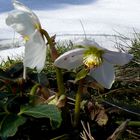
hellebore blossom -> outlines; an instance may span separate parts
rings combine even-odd
[[[110,89],[114,81],[115,78],[114,65],[121,65],[121,66],[128,63],[132,58],[132,55],[126,53],[118,52],[111,51],[101,47],[101,46],[94,41],[92,40],[84,39],[84,40],[76,44],[78,45],[82,47],[83,48],[77,48],[69,51],[63,54],[55,60],[54,65],[58,67],[70,70],[78,67],[82,65],[85,65],[89,70],[89,75],[92,77],[99,83],[104,87]]]
[[[11,11],[6,19],[6,24],[11,27],[17,32],[22,35],[22,36],[26,42],[25,45],[25,54],[23,62],[24,64],[24,68],[28,67],[31,68],[36,68],[38,72],[41,72],[45,64],[46,54],[46,47],[45,42],[41,33],[40,34],[41,26],[41,25],[38,18],[29,8],[25,6],[21,3],[16,0],[14,0],[13,3],[15,10]]]

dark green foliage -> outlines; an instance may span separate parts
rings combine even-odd
[[[51,118],[49,119],[53,122],[55,122],[58,124],[54,127],[59,127],[61,123],[62,119],[61,121],[61,113],[59,109],[58,111],[58,109],[55,105],[41,104],[40,105],[32,106],[23,107],[21,108],[19,113],[17,114],[25,114],[29,116],[31,116],[35,118]]]
[[[140,39],[136,38],[132,43],[132,48],[128,51],[135,56],[134,57],[132,62],[124,66],[120,67],[116,67],[116,80],[113,86],[110,90],[104,89],[96,83],[94,79],[89,79],[87,75],[86,77],[87,71],[82,69],[78,74],[74,71],[70,72],[63,70],[64,77],[65,91],[68,98],[65,100],[59,102],[59,104],[64,105],[58,109],[56,102],[52,105],[47,104],[49,98],[53,96],[57,90],[56,78],[53,63],[50,58],[50,56],[48,53],[47,58],[46,65],[43,71],[39,75],[35,70],[27,69],[27,77],[26,81],[22,79],[23,67],[22,63],[18,61],[16,62],[9,59],[9,62],[5,62],[5,66],[1,66],[0,73],[0,135],[2,139],[17,140],[35,140],[38,136],[40,140],[50,139],[55,137],[59,139],[80,139],[80,133],[83,129],[80,123],[78,128],[73,128],[72,123],[74,108],[75,98],[75,94],[78,88],[75,79],[78,80],[85,78],[83,86],[82,102],[81,107],[80,119],[85,122],[89,122],[91,129],[91,133],[96,140],[107,139],[115,130],[119,126],[118,122],[122,122],[127,119],[131,119],[135,124],[140,121],[139,117],[140,103],[139,101],[140,97],[140,68],[139,64],[140,56]],[[131,125],[130,127],[128,124],[127,130],[131,131],[125,131],[123,136],[119,138],[120,140],[131,139],[137,140],[139,137],[129,133],[132,131],[137,134],[139,130],[137,126]],[[61,54],[73,48],[74,47],[71,42],[65,42],[56,44],[58,50],[60,54]],[[100,126],[99,120],[103,120],[105,115],[107,115],[106,119],[109,119],[105,125]]]
[[[0,136],[4,138],[11,137],[9,136],[14,136],[15,135],[17,131],[19,126],[24,124],[26,122],[26,118],[21,116],[13,115],[14,114],[8,115],[8,114],[4,116],[0,123]]]
[[[20,125],[20,128],[25,125],[25,126],[29,124],[27,122],[31,120],[35,120],[41,118],[46,118],[48,122],[48,126],[50,126],[50,121],[51,123],[53,128],[57,128],[61,123],[61,112],[55,105],[41,104],[44,102],[40,101],[36,101],[40,98],[42,98],[40,94],[46,94],[45,98],[46,97],[50,97],[49,96],[47,92],[49,90],[40,90],[38,93],[38,89],[34,90],[35,94],[31,96],[35,96],[34,100],[35,99],[36,104],[35,104],[31,102],[32,98],[30,98],[30,94],[29,93],[33,86],[37,83],[40,85],[40,89],[46,89],[49,85],[48,80],[45,73],[42,73],[38,74],[33,71],[29,70],[27,75],[28,79],[26,82],[23,78],[22,80],[23,64],[21,63],[15,63],[8,68],[0,70],[0,137],[4,139],[4,138],[13,137],[20,130],[19,127]]]

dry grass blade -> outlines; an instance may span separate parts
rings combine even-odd
[[[129,113],[140,116],[140,113],[133,111],[126,109],[128,108],[124,108],[122,107],[107,101],[103,100],[103,102],[114,107]]]
[[[129,129],[125,130],[130,134],[135,136],[139,138],[138,139],[140,138],[140,134],[138,134],[134,132],[131,130],[127,130]]]
[[[121,134],[125,129],[127,125],[130,120],[128,119],[120,125],[114,132],[112,135],[107,138],[107,140],[117,140]]]
[[[81,121],[81,123],[83,127],[84,131],[83,129],[83,132],[80,133],[80,137],[84,140],[88,140],[86,139],[92,140],[96,140],[92,137],[91,133],[89,123],[87,123],[87,129],[86,127],[86,126],[85,126],[83,121]]]

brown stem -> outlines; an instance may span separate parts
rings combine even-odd
[[[52,61],[56,61],[54,60],[58,57],[58,53],[55,47],[55,43],[54,39],[49,36],[48,32],[43,29],[41,29],[41,32],[46,38],[50,47],[50,52],[52,60]],[[64,94],[64,88],[65,90],[64,86],[63,77],[61,70],[62,69],[60,69],[56,67],[55,66],[56,72],[56,76],[58,89],[58,93],[57,96],[59,96],[63,94]]]

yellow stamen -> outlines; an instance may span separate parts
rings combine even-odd
[[[84,57],[83,63],[89,68],[93,68],[98,66],[102,63],[102,59],[97,57],[98,56],[95,56],[91,54],[91,55]]]
[[[41,28],[40,24],[37,24],[36,22],[35,27],[36,29],[40,30]]]
[[[27,41],[29,40],[29,36],[24,36],[24,40]]]
[[[95,47],[89,47],[89,49],[85,51],[83,59],[83,63],[89,68],[93,68],[97,67],[102,64],[102,55],[104,52],[104,51]]]
[[[40,30],[41,28],[40,24],[36,24],[34,25],[36,29]],[[26,35],[25,37],[24,35],[24,40],[26,41],[30,41],[28,40],[30,39],[28,35]]]

